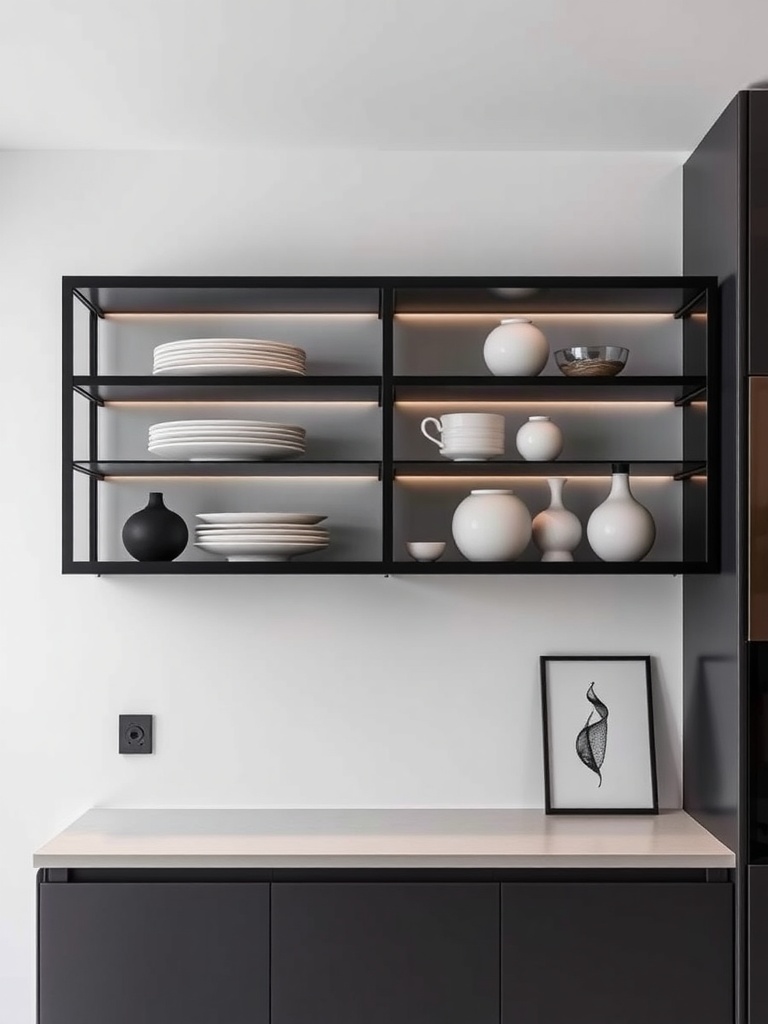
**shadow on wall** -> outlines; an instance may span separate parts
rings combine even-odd
[[[679,736],[675,727],[673,714],[668,702],[669,684],[658,657],[651,657],[652,673],[654,733],[660,808],[682,806],[682,796],[680,780],[679,753]]]
[[[737,659],[720,656],[703,656],[698,659],[693,690],[687,690],[684,712],[684,737],[686,746],[695,744],[695,750],[687,749],[684,761],[684,795],[687,810],[720,817],[733,812],[737,804],[737,774],[734,770],[734,759],[737,754],[735,745],[726,746],[727,737],[738,737],[738,703],[734,698],[734,674],[738,672]]]

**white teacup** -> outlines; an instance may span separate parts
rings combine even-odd
[[[501,442],[502,453],[495,452],[491,454],[503,454],[503,446],[505,419],[503,415],[491,413],[457,413],[444,415],[439,419],[429,416],[421,422],[421,430],[425,437],[440,448],[452,448],[457,446],[463,441],[470,441],[475,445],[483,445],[487,443],[491,448],[497,448]],[[436,437],[428,432],[427,427],[433,424],[440,436]]]

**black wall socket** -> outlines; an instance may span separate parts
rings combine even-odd
[[[153,750],[153,715],[119,715],[119,754],[151,754]]]

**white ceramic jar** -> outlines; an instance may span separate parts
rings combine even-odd
[[[509,490],[484,490],[474,490],[459,504],[453,516],[452,529],[454,540],[461,554],[471,561],[508,561],[517,558],[525,549],[531,539],[531,517],[526,505]]]
[[[655,540],[656,531],[655,524],[650,512],[634,498],[629,487],[629,464],[614,464],[611,490],[607,499],[592,512],[587,525],[587,535],[590,546],[601,560],[611,562],[629,562],[642,560],[649,552]]]
[[[549,478],[548,482],[551,498],[549,507],[541,512],[533,519],[532,530],[534,543],[542,553],[542,562],[573,562],[573,552],[581,541],[582,535],[582,526],[577,516],[572,512],[564,507],[562,498],[563,488],[567,480],[563,478]]]
[[[563,446],[563,435],[559,427],[546,416],[531,416],[528,420],[519,430],[516,436],[516,446],[520,455],[527,461],[550,461],[555,459],[561,454]]]
[[[543,332],[526,317],[512,317],[503,320],[486,338],[483,352],[485,363],[494,375],[525,376],[536,376],[545,368],[549,355],[549,345]]]

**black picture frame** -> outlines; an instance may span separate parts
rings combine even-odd
[[[542,714],[545,795],[545,814],[658,814],[658,791],[653,710],[651,657],[646,655],[557,655],[540,657],[541,706]],[[647,718],[647,750],[649,762],[643,769],[648,771],[647,786],[650,798],[647,804],[627,806],[615,805],[569,806],[567,802],[561,805],[553,794],[554,784],[553,758],[565,756],[565,752],[554,751],[550,731],[552,715],[549,665],[566,662],[581,663],[593,662],[640,663],[644,668],[645,703]],[[573,769],[579,761],[598,775],[602,786],[602,760],[595,766],[588,730],[593,713],[598,713],[598,719],[591,725],[599,727],[599,722],[606,721],[606,735],[611,714],[597,694],[592,683],[592,697],[585,695],[585,715],[592,703],[592,709],[571,750],[574,754]],[[579,751],[579,743],[583,734],[587,737],[582,746],[582,751],[587,757],[587,761]],[[601,705],[606,712],[604,719],[597,705]],[[603,740],[603,758],[605,754],[607,734]],[[589,765],[590,754],[593,763]]]

